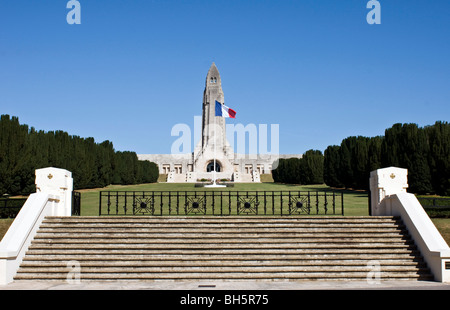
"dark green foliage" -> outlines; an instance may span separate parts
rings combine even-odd
[[[384,160],[383,166],[395,166],[408,169],[409,190],[416,193],[429,193],[433,191],[431,184],[431,176],[428,157],[429,158],[430,154],[428,140],[425,129],[419,127],[415,124],[396,124],[391,128],[386,130],[385,136],[390,138],[383,141],[383,149],[386,154],[383,156]]]
[[[343,140],[340,146],[331,146],[326,149],[324,163],[324,178],[327,185],[335,187],[342,187],[358,189],[368,189],[370,172],[380,168],[393,166],[408,169],[408,175],[409,191],[416,193],[433,193],[441,195],[450,195],[450,125],[446,122],[436,122],[435,125],[420,128],[415,124],[394,124],[391,128],[386,129],[384,137],[349,137]]]
[[[272,166],[277,168],[273,169],[275,170],[272,170],[272,177],[275,183],[280,183],[282,182],[282,178],[280,175],[280,171],[282,171],[285,169],[279,167],[284,164],[284,160],[280,159],[278,161],[274,162]]]
[[[301,165],[300,176],[301,184],[324,184],[324,157],[321,151],[317,150],[308,150],[300,160]]]
[[[308,150],[301,159],[297,158],[279,159],[279,163],[277,168],[271,172],[275,183],[276,182],[291,184],[323,184],[324,180],[323,177],[324,173],[324,160],[323,155],[320,151],[314,150]]]
[[[302,159],[280,159],[278,168],[273,171],[273,178],[275,182],[295,184],[316,184],[324,182],[329,186],[368,190],[369,184],[370,172],[380,168],[393,166],[408,169],[408,175],[409,191],[420,194],[427,194],[450,195],[450,124],[446,122],[437,122],[433,125],[421,128],[414,124],[395,124],[390,128],[386,129],[384,136],[371,137],[353,136],[343,139],[341,145],[328,146],[323,155],[319,152],[311,150],[305,153]]]
[[[273,177],[275,182],[285,183],[292,184],[300,184],[300,160],[297,158],[289,158],[287,159],[279,159],[278,167],[273,171]]]
[[[367,169],[369,173],[382,167],[381,159],[382,153],[381,154],[383,138],[379,136],[376,137],[370,138],[368,142],[369,146],[368,147],[368,169]]]
[[[448,123],[440,122],[436,122],[434,126],[424,127],[429,141],[429,151],[430,149],[429,163],[432,187],[437,194],[446,196],[450,196],[450,127]]]
[[[148,161],[141,161],[140,164],[141,164],[142,182],[143,183],[156,183],[158,179],[159,175],[159,169],[156,163]]]
[[[377,150],[377,143],[371,141],[372,139],[360,136],[356,137],[352,136],[343,140],[340,147],[336,150],[340,159],[339,167],[338,171],[339,173],[337,177],[342,185],[348,188],[368,189],[369,181],[370,167],[376,167],[377,165],[378,155],[369,153],[369,149]]]
[[[18,118],[3,114],[0,119],[0,195],[7,193],[11,195],[22,194],[27,194],[35,191],[34,181],[35,177],[35,169],[50,167],[62,168],[72,172],[75,189],[101,187],[111,184],[131,184],[156,182],[159,174],[156,164],[145,161],[139,161],[135,152],[116,152],[111,141],[105,141],[99,144],[95,142],[93,138],[81,138],[77,136],[71,136],[67,133],[62,131],[49,132],[39,131],[20,124]]]
[[[324,153],[324,181],[328,186],[335,187],[342,187],[344,186],[341,180],[340,175],[340,167],[341,163],[340,156],[340,147],[335,145],[333,146],[328,146]]]

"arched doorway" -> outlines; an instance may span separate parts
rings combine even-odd
[[[214,161],[212,161],[208,163],[206,170],[208,172],[213,172],[214,170]],[[220,163],[216,160],[216,172],[220,172],[221,171],[221,167]]]

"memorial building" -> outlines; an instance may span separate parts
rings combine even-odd
[[[200,140],[192,153],[182,154],[138,154],[139,160],[148,160],[154,162],[158,165],[160,174],[167,175],[167,182],[197,182],[203,180],[224,180],[236,182],[261,182],[261,174],[271,174],[272,169],[279,158],[290,158],[295,157],[299,158],[303,155],[256,154],[236,154],[227,139],[225,117],[216,116],[216,105],[224,105],[225,100],[221,82],[221,77],[214,62],[207,73],[202,106],[202,127]],[[216,171],[214,172],[214,162]]]

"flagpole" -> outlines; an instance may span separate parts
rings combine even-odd
[[[213,177],[214,179],[213,184],[216,185],[216,141],[216,118],[217,118],[215,108],[214,111],[214,167],[213,165],[214,172]],[[216,102],[215,105],[216,107]]]
[[[209,185],[205,185],[205,187],[226,187],[226,185],[220,185],[216,184],[216,161],[217,163],[216,156],[216,143],[217,143],[216,139],[217,137],[216,132],[217,128],[216,119],[216,105],[218,102],[214,104],[215,105],[213,117],[214,117],[214,152],[214,165],[213,170],[214,168],[213,177],[214,179],[213,184]]]

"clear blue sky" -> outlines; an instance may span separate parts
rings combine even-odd
[[[367,0],[282,0],[192,0],[188,1],[152,0],[81,0],[81,25],[70,25],[66,23],[67,0],[0,0],[0,113],[18,116],[20,121],[41,130],[63,130],[82,137],[94,137],[96,142],[111,140],[116,150],[130,150],[139,153],[168,153],[176,137],[171,137],[171,127],[178,123],[193,125],[193,115],[201,115],[202,99],[206,75],[211,63],[215,62],[221,74],[226,105],[237,111],[236,124],[280,124],[280,153],[303,153],[309,149],[323,150],[329,145],[340,144],[343,138],[354,135],[377,136],[396,123],[416,123],[423,126],[450,119],[450,0],[381,0],[381,25],[370,25],[366,23]]]

